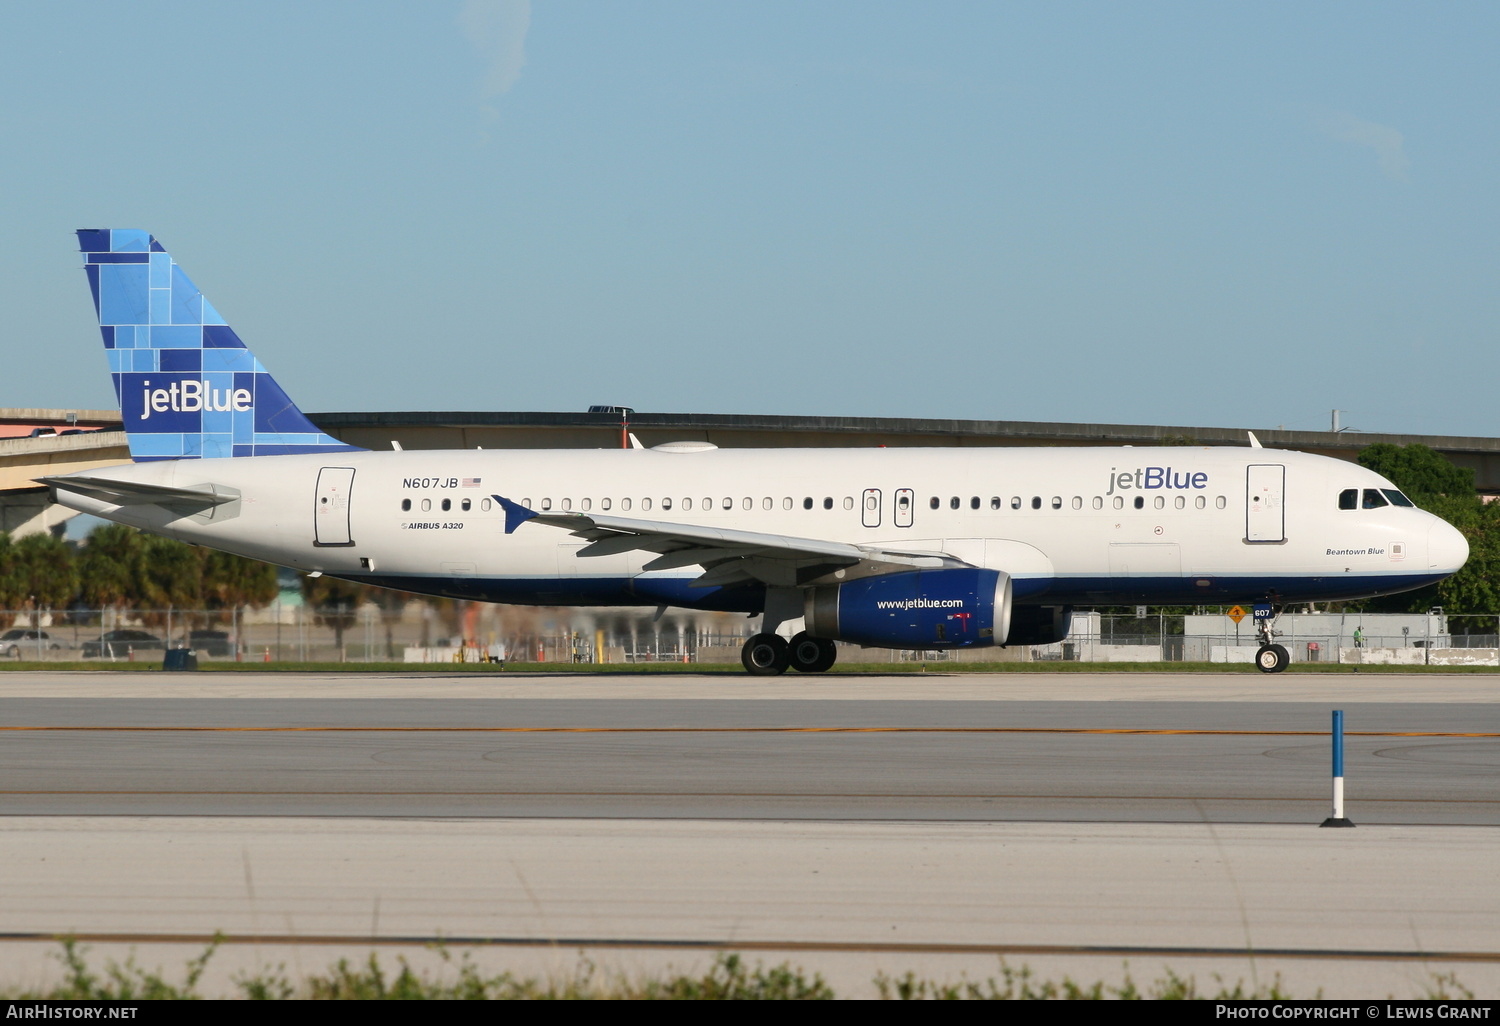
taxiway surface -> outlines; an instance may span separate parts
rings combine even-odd
[[[242,966],[300,960],[309,949],[356,956],[370,945],[474,944],[498,970],[586,952],[606,967],[664,952],[679,965],[715,948],[746,949],[868,982],[874,971],[992,974],[1000,958],[1070,974],[1204,970],[1247,979],[1282,972],[1300,994],[1415,995],[1449,971],[1482,996],[1500,992],[1500,910],[1491,884],[1500,808],[1500,689],[1493,675],[1337,675],[1018,674],[750,679],[723,676],[139,674],[0,674],[0,950],[13,966],[41,966],[51,937],[70,932],[96,943],[185,951],[224,930]],[[1346,710],[1348,799],[1356,830],[1318,830],[1329,796],[1329,711]]]

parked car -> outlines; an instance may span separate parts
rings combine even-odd
[[[166,646],[162,639],[143,631],[131,629],[120,629],[106,632],[97,640],[85,642],[82,648],[82,657],[87,658],[114,657],[119,658],[127,656],[130,652],[155,651],[164,651]]]
[[[185,639],[178,640],[177,646],[193,650],[201,656],[218,657],[230,657],[235,655],[235,646],[228,632],[217,630],[192,630]]]
[[[45,630],[15,628],[0,634],[0,654],[12,658],[21,658],[28,653],[35,654],[39,647],[54,651],[60,650],[62,645],[51,637]]]

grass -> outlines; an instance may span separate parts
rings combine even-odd
[[[65,971],[63,982],[44,990],[0,989],[0,999],[95,1001],[193,1000],[219,996],[258,1000],[826,1000],[838,997],[822,977],[786,962],[770,966],[748,963],[737,953],[720,953],[706,973],[635,976],[602,973],[583,957],[571,973],[546,978],[483,974],[467,955],[455,960],[446,949],[437,948],[444,965],[437,974],[415,972],[403,957],[390,969],[373,952],[362,963],[342,959],[327,970],[293,980],[283,966],[234,976],[232,995],[204,995],[197,987],[220,943],[218,939],[185,966],[179,983],[138,965],[133,955],[123,963],[110,961],[98,972],[88,965],[85,948],[65,937],[57,957]],[[1001,961],[998,975],[979,980],[930,980],[908,972],[896,977],[881,972],[872,982],[880,998],[891,1000],[1293,1000],[1278,977],[1268,985],[1227,984],[1217,975],[1209,988],[1167,969],[1162,977],[1142,987],[1127,972],[1121,985],[1037,979],[1028,967],[1014,968]],[[1430,976],[1424,996],[1430,1000],[1474,1000],[1474,995],[1453,974]]]
[[[801,675],[790,671],[783,679],[817,679],[821,677],[922,674],[947,675],[1010,673],[1094,673],[1127,674],[1134,673],[1259,674],[1253,665],[1194,662],[1091,663],[1067,661],[1011,662],[940,662],[844,663],[823,675]],[[198,673],[315,673],[435,675],[463,674],[494,675],[500,672],[493,664],[462,663],[346,662],[235,662],[201,661]],[[738,663],[668,663],[617,664],[505,663],[504,674],[591,675],[626,675],[721,674],[750,679]],[[1283,672],[1288,675],[1331,674],[1498,674],[1500,666],[1351,665],[1326,663],[1294,663]],[[131,662],[83,661],[32,661],[0,659],[0,672],[162,672],[160,660]]]

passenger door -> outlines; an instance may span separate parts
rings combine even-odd
[[[1254,543],[1273,543],[1285,541],[1284,524],[1284,501],[1285,469],[1284,465],[1249,465],[1247,469],[1246,515],[1246,541]]]
[[[318,475],[315,504],[315,546],[354,546],[351,535],[350,514],[350,499],[355,468],[322,468]]]

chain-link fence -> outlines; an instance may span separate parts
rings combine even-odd
[[[0,658],[49,661],[160,662],[168,648],[192,648],[200,659],[287,663],[491,661],[562,663],[737,663],[744,640],[759,629],[758,617],[676,610],[659,616],[642,609],[579,610],[414,601],[390,610],[368,604],[351,611],[321,611],[294,605],[232,610],[0,610]],[[1258,645],[1253,618],[1224,609],[1187,613],[1148,609],[1131,614],[1076,611],[1068,639],[1053,645],[965,650],[886,650],[841,646],[840,661],[921,662],[988,660],[1111,662],[1248,662]],[[1500,617],[1431,611],[1417,614],[1286,613],[1275,622],[1276,638],[1298,662],[1500,662]]]

